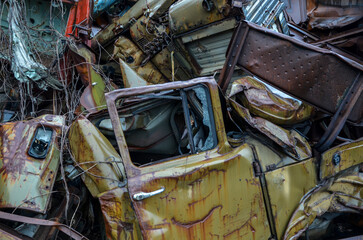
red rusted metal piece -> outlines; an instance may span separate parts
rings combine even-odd
[[[88,37],[90,33],[92,24],[91,15],[93,7],[93,1],[89,0],[80,0],[77,2],[75,2],[70,11],[66,30],[65,35],[67,37],[73,37],[77,39],[81,38],[86,45],[90,46],[90,41]]]

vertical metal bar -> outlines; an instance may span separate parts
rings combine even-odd
[[[221,73],[218,84],[222,89],[223,93],[225,93],[227,89],[232,76],[243,46],[248,34],[249,30],[249,26],[243,22],[238,25],[237,31],[232,40],[229,51],[227,57],[227,59],[221,72]],[[241,36],[242,32],[244,34]]]
[[[196,153],[195,147],[194,145],[192,131],[190,123],[191,123],[190,118],[190,114],[188,106],[188,102],[186,94],[184,90],[180,90],[180,92],[182,99],[182,103],[184,114],[186,125],[188,133],[188,137],[191,148],[192,154]]]
[[[317,144],[316,147],[319,152],[323,152],[329,148],[336,138],[342,129],[344,125],[354,106],[358,100],[362,92],[363,88],[363,79],[360,78],[361,73],[359,72],[342,101],[338,109],[334,115],[326,131],[320,140]]]

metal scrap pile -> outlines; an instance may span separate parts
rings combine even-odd
[[[298,25],[287,15],[285,2],[278,0],[0,0],[0,239],[7,239],[235,239],[329,239],[362,235],[363,137],[363,71],[362,52],[363,1],[337,1],[317,0],[299,1],[306,13]]]

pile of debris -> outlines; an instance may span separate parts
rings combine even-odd
[[[337,1],[319,0],[299,1],[300,22],[294,23],[295,16],[287,14],[285,2],[278,0],[0,0],[0,123],[0,239],[220,239],[336,239],[362,235],[363,139],[363,36],[363,1]]]

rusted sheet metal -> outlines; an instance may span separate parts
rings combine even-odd
[[[155,84],[167,82],[165,78],[159,71],[152,62],[148,62],[144,65],[141,64],[145,57],[143,53],[132,41],[122,35],[115,43],[115,46],[113,54],[113,59],[120,59],[136,72],[138,75],[151,84]],[[131,85],[126,83],[124,78],[124,87],[130,87]],[[125,68],[123,68],[121,63],[122,73],[125,76]]]
[[[122,77],[124,85],[125,88],[136,87],[137,87],[149,85],[151,84],[148,82],[134,71],[130,66],[121,59],[120,60],[120,66],[122,73]]]
[[[290,165],[265,173],[270,202],[274,218],[275,228],[276,226],[277,239],[281,239],[292,215],[299,204],[302,197],[310,190],[316,186],[317,182],[317,176],[315,164],[313,158],[297,164]]]
[[[361,165],[346,171],[338,176],[329,179],[324,183],[319,185],[312,191],[307,194],[302,200],[292,216],[284,235],[284,239],[297,239],[300,235],[304,233],[317,217],[321,216],[325,213],[330,212],[351,212],[362,213],[362,206],[361,197],[363,182],[362,163]]]
[[[351,85],[342,99],[340,104],[332,118],[326,130],[319,141],[315,146],[318,151],[322,152],[328,149],[333,143],[336,138],[343,128],[348,117],[359,100],[362,94],[363,90],[363,80],[359,78],[361,74],[359,73]]]
[[[100,45],[104,47],[113,39],[119,34],[130,27],[132,20],[137,19],[145,13],[147,13],[149,17],[153,17],[157,18],[158,17],[165,12],[174,1],[175,0],[150,0],[146,1],[142,0],[136,2],[124,15],[120,17],[97,34],[92,40],[92,48],[96,49]]]
[[[69,140],[72,154],[76,162],[76,165],[82,169],[86,174],[82,174],[82,178],[93,197],[97,197],[100,194],[121,186],[125,185],[125,177],[124,168],[119,155],[105,136],[88,120],[84,118],[82,118],[75,121],[70,128],[69,136]]]
[[[108,89],[105,82],[100,73],[95,70],[92,65],[95,61],[95,55],[88,49],[82,45],[77,45],[77,47],[72,47],[69,53],[75,62],[77,62],[76,68],[81,77],[83,83],[87,86],[84,91],[80,99],[82,106],[86,108],[90,112],[95,112],[106,108],[106,104],[104,94],[107,91],[113,89]]]
[[[84,43],[85,43],[90,46],[89,36],[91,32],[91,27],[92,23],[91,14],[93,6],[93,0],[79,0],[74,2],[74,4],[71,8],[69,16],[66,30],[65,35],[67,37],[73,37],[76,39],[82,39]]]
[[[308,25],[309,29],[324,29],[322,30],[341,28],[358,21],[363,17],[363,5],[359,7],[355,7],[351,5],[349,7],[329,6],[325,6],[321,4],[318,4],[315,9],[308,13],[308,20],[309,18]]]
[[[52,189],[58,169],[59,161],[59,140],[64,122],[64,117],[52,115],[46,115],[27,121],[11,122],[5,123],[0,125],[0,151],[0,208],[11,208],[24,209],[42,213],[46,212]],[[29,155],[29,149],[34,139],[36,131],[41,128],[48,128],[53,130],[51,141],[46,156],[40,159],[35,158]]]
[[[322,154],[320,169],[320,178],[323,179],[334,175],[346,169],[359,164],[363,163],[363,139],[354,142],[343,144],[330,149]]]
[[[311,148],[308,142],[300,134],[293,130],[289,131],[263,118],[259,117],[253,117],[250,113],[249,109],[243,106],[243,103],[239,102],[238,96],[242,94],[245,89],[243,78],[235,81],[232,86],[231,92],[229,96],[229,102],[234,110],[252,127],[258,130],[283,148],[287,154],[299,160],[310,158],[312,154]]]
[[[272,92],[267,86],[262,83],[251,77],[245,77],[236,81],[235,84],[239,84],[238,88],[242,90],[236,97],[245,107],[249,109],[250,113],[258,116],[277,124],[287,125],[294,124],[304,121],[310,118],[314,109],[311,106],[291,98],[285,98],[279,95]]]
[[[108,239],[118,240],[125,239],[140,239],[142,238],[138,220],[132,207],[128,190],[125,186],[121,188],[116,188],[109,191],[103,193],[98,196],[105,224],[106,231],[106,235]]]
[[[208,0],[182,0],[184,1],[179,1],[171,6],[169,10],[170,22],[170,27],[174,34],[179,34],[187,31],[192,30],[205,25],[221,20],[230,14],[231,8],[227,0],[214,0],[216,1]]]
[[[218,141],[217,148],[198,154],[180,157],[160,163],[139,168],[132,164],[117,112],[115,100],[121,97],[126,97],[193,86],[199,84],[206,84],[210,89],[213,108],[220,108],[220,103],[217,86],[213,78],[200,78],[186,82],[169,83],[151,86],[114,91],[106,95],[110,114],[120,152],[124,162],[128,179],[128,188],[131,196],[143,192],[152,192],[159,189],[163,189],[159,195],[139,201],[133,199],[132,202],[138,218],[144,239],[169,239],[173,238],[184,239],[190,238],[205,239],[217,238],[234,239],[239,238],[256,239],[267,238],[271,235],[265,209],[259,178],[254,176],[252,165],[254,158],[252,149],[246,144],[234,149],[229,146],[223,127],[223,117],[220,111],[214,111],[214,116]]]
[[[70,147],[77,166],[84,171],[82,179],[93,197],[97,197],[99,200],[105,224],[106,234],[109,239],[139,239],[141,234],[138,223],[131,205],[131,201],[128,194],[126,186],[126,176],[121,158],[109,141],[88,119],[78,119],[72,124],[69,135]]]
[[[333,114],[341,102],[341,100],[358,75],[363,71],[363,65],[340,55],[332,51],[325,49],[316,47],[298,40],[294,38],[280,34],[258,26],[252,23],[242,22],[239,26],[235,34],[228,51],[226,63],[219,82],[225,91],[226,90],[234,68],[237,65],[270,84],[297,98],[316,106],[321,109]],[[360,97],[348,119],[353,122],[360,123],[363,117],[363,98]],[[357,81],[363,81],[362,73]]]

